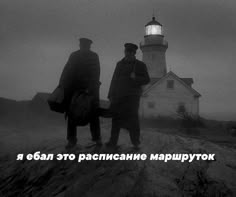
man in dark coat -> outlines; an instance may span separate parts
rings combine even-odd
[[[116,146],[118,141],[120,129],[125,128],[129,130],[130,138],[133,145],[137,148],[140,143],[140,130],[138,113],[140,97],[142,93],[142,86],[148,84],[150,80],[147,70],[146,66],[143,62],[136,59],[135,55],[138,48],[137,45],[130,43],[125,43],[125,56],[122,60],[117,63],[113,76],[110,87],[108,97],[111,103],[110,107],[112,115],[112,123],[111,136],[107,146]]]
[[[65,100],[67,111],[68,113],[69,106],[74,93],[82,91],[86,91],[93,97],[92,102],[93,108],[96,112],[99,105],[99,88],[100,84],[99,80],[100,76],[100,66],[99,59],[98,55],[90,50],[92,42],[90,39],[84,38],[80,38],[80,50],[73,52],[70,56],[68,61],[65,66],[60,79],[59,85],[64,88],[65,94]],[[93,113],[90,122],[90,129],[93,141],[95,141],[99,146],[101,143],[100,130],[100,126],[99,117],[97,113]],[[75,146],[77,142],[77,132],[75,123],[68,117],[67,130],[67,137],[68,143],[66,148],[71,148]]]

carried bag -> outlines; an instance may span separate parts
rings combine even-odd
[[[87,125],[90,121],[92,114],[93,110],[92,99],[93,97],[86,92],[75,92],[73,96],[69,107],[68,116],[73,123],[78,126],[83,126]]]
[[[59,113],[64,113],[65,111],[65,100],[64,89],[62,87],[58,86],[50,95],[47,101],[48,101],[49,106],[51,110]]]
[[[98,108],[98,112],[99,116],[103,117],[104,118],[112,118],[112,113],[110,105],[108,108],[100,107]]]

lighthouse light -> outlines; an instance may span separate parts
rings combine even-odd
[[[162,35],[162,27],[159,25],[150,25],[146,26],[146,35]]]

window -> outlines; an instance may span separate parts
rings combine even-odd
[[[185,103],[179,103],[178,107],[177,112],[181,114],[184,114],[186,111]]]
[[[167,80],[167,88],[170,89],[174,89],[174,80]]]
[[[155,102],[148,102],[148,108],[155,108]]]

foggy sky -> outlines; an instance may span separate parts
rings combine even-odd
[[[153,8],[158,21],[163,23],[165,38],[169,43],[169,47],[166,53],[167,57],[167,65],[171,65],[171,70],[181,77],[191,77],[195,80],[193,87],[202,94],[200,101],[200,112],[236,112],[236,90],[235,86],[236,82],[235,72],[236,68],[236,22],[236,2],[232,0],[140,0],[37,0],[0,0],[0,96],[19,100],[32,98],[38,92],[50,92],[56,87],[61,73],[70,53],[78,48],[77,37],[90,37],[94,42],[92,49],[99,54],[101,65],[101,97],[106,98],[109,85],[116,62],[123,57],[123,43],[128,42],[133,42],[137,44],[143,40],[145,24],[151,20]],[[136,57],[141,58],[141,50]]]

